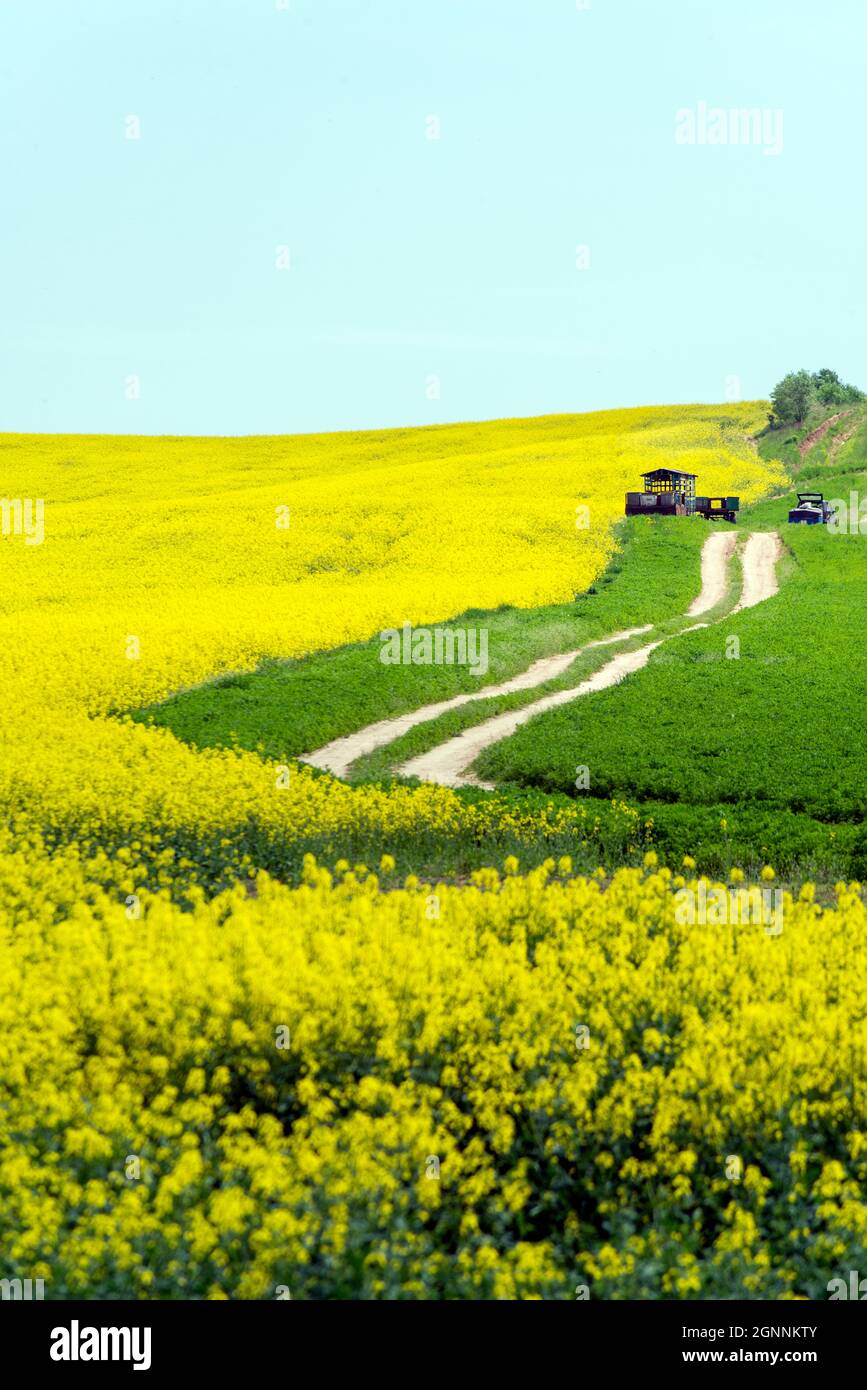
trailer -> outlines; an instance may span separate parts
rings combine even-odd
[[[696,496],[695,514],[703,516],[707,520],[722,520],[736,524],[739,507],[739,498],[731,496],[717,497]]]

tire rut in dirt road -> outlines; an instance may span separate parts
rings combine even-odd
[[[743,572],[743,585],[741,599],[731,612],[736,613],[764,601],[777,593],[779,588],[776,567],[783,548],[781,540],[777,532],[757,532],[749,534],[742,558]]]
[[[738,537],[734,531],[727,530],[710,536],[702,547],[701,568],[701,592],[687,611],[687,616],[691,617],[698,616],[708,611],[723,600],[727,589],[728,562],[735,549]]]

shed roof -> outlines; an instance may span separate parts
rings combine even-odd
[[[643,474],[644,479],[695,479],[697,475],[677,470],[660,468]]]

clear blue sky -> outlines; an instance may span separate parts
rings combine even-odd
[[[287,0],[122,0],[0,0],[0,430],[246,434],[375,427],[726,398],[728,377],[738,377],[742,398],[762,396],[788,368],[829,365],[866,388],[863,115],[867,12],[864,0],[595,0],[582,12],[573,0]],[[676,112],[721,106],[783,112],[783,151],[768,155],[761,144],[677,144]],[[289,246],[290,269],[276,269],[277,247]],[[576,268],[578,245],[589,246],[589,268]],[[127,139],[129,116],[140,120],[140,139]],[[428,139],[430,116],[440,121],[440,139]]]

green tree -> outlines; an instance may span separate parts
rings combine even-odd
[[[818,399],[824,405],[839,405],[858,401],[863,399],[863,393],[857,388],[852,385],[842,382],[838,374],[831,369],[825,368],[813,374],[812,379]]]
[[[814,379],[808,371],[802,370],[787,374],[777,385],[771,394],[771,398],[775,419],[781,423],[802,423],[807,415],[816,393]]]

